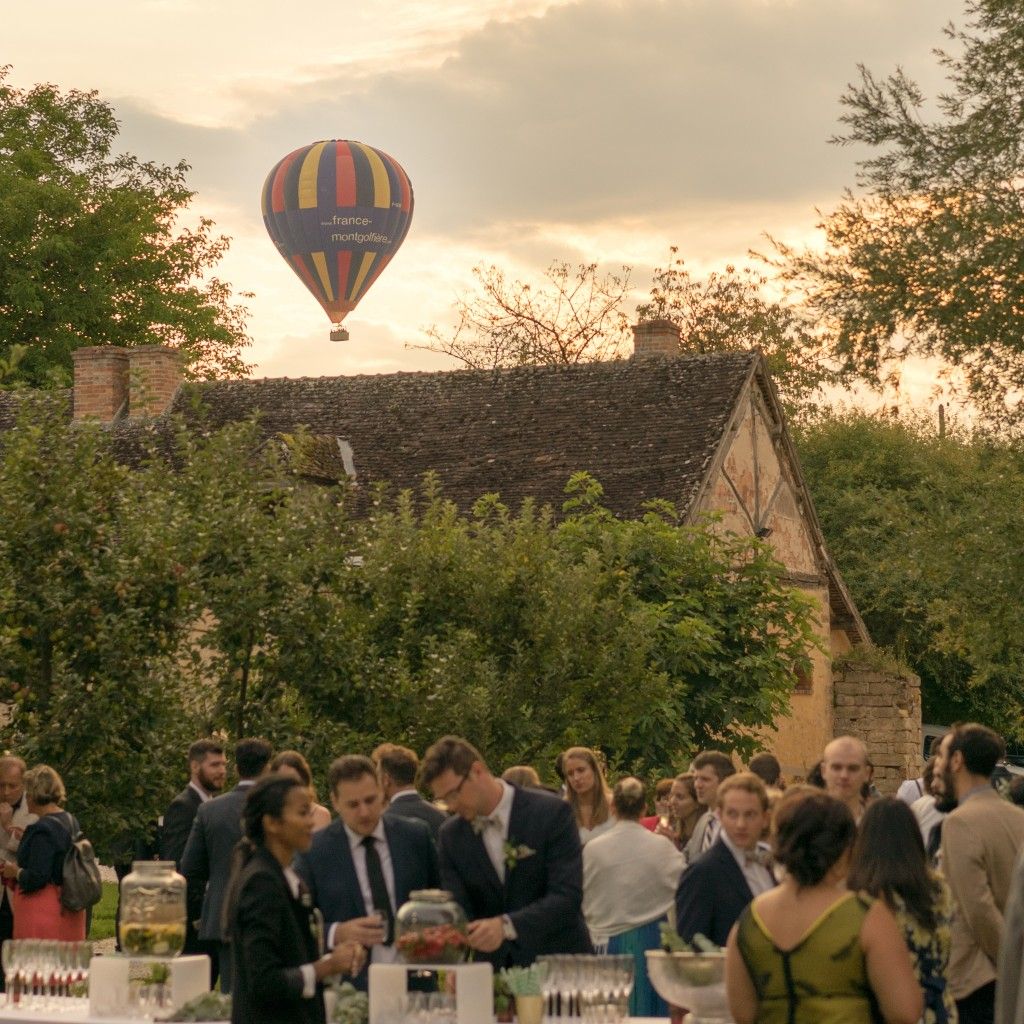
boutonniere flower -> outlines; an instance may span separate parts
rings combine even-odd
[[[523,844],[517,844],[510,840],[506,840],[503,845],[504,862],[508,871],[511,872],[517,865],[519,861],[535,855],[536,851]]]

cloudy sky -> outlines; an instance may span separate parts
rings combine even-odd
[[[470,288],[473,265],[495,262],[525,280],[539,275],[552,259],[632,266],[639,299],[673,243],[697,272],[738,261],[769,232],[788,241],[814,240],[815,208],[828,210],[852,178],[856,151],[827,144],[840,112],[839,97],[861,62],[881,73],[901,65],[931,92],[941,83],[931,50],[943,42],[941,27],[962,15],[963,0],[311,0],[101,0],[88,4],[39,0],[5,23],[0,62],[13,65],[13,85],[50,81],[64,87],[95,88],[118,110],[124,148],[148,159],[191,162],[196,214],[210,215],[235,242],[219,273],[238,289],[252,291],[250,327],[255,376],[293,376],[440,368],[446,358],[407,347],[423,340],[423,328],[452,322],[453,296]],[[331,345],[327,317],[275,251],[264,231],[257,196],[266,172],[288,151],[321,138],[357,139],[387,151],[403,164],[415,187],[416,209],[406,244],[346,323],[353,340]]]

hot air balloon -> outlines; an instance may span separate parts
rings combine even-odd
[[[408,177],[398,162],[382,151],[357,141],[334,140],[317,142],[289,153],[272,168],[262,188],[262,209],[265,226],[276,247],[324,309],[336,328],[331,333],[331,340],[347,340],[348,334],[340,325],[385,268],[402,243],[410,225],[413,208],[413,191]]]

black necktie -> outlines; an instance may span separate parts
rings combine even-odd
[[[365,852],[367,872],[374,908],[382,914],[384,921],[385,934],[384,945],[389,945],[393,942],[394,932],[394,915],[384,876],[379,854],[376,848],[376,838],[371,835],[363,838],[362,842]]]

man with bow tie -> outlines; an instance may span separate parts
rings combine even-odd
[[[582,910],[582,860],[578,832],[569,803],[544,791],[518,788],[492,775],[479,751],[460,737],[445,736],[427,751],[421,769],[421,780],[453,814],[440,830],[438,842],[441,878],[444,888],[450,890],[469,917],[469,945],[496,968],[529,965],[540,955],[593,952]]]
[[[777,885],[767,861],[767,846],[760,841],[768,820],[768,795],[763,783],[754,773],[744,772],[726,778],[718,788],[716,797],[721,829],[716,842],[682,874],[676,896],[677,930],[683,939],[689,942],[699,933],[720,946],[724,946],[732,927],[746,906],[757,895]]]

